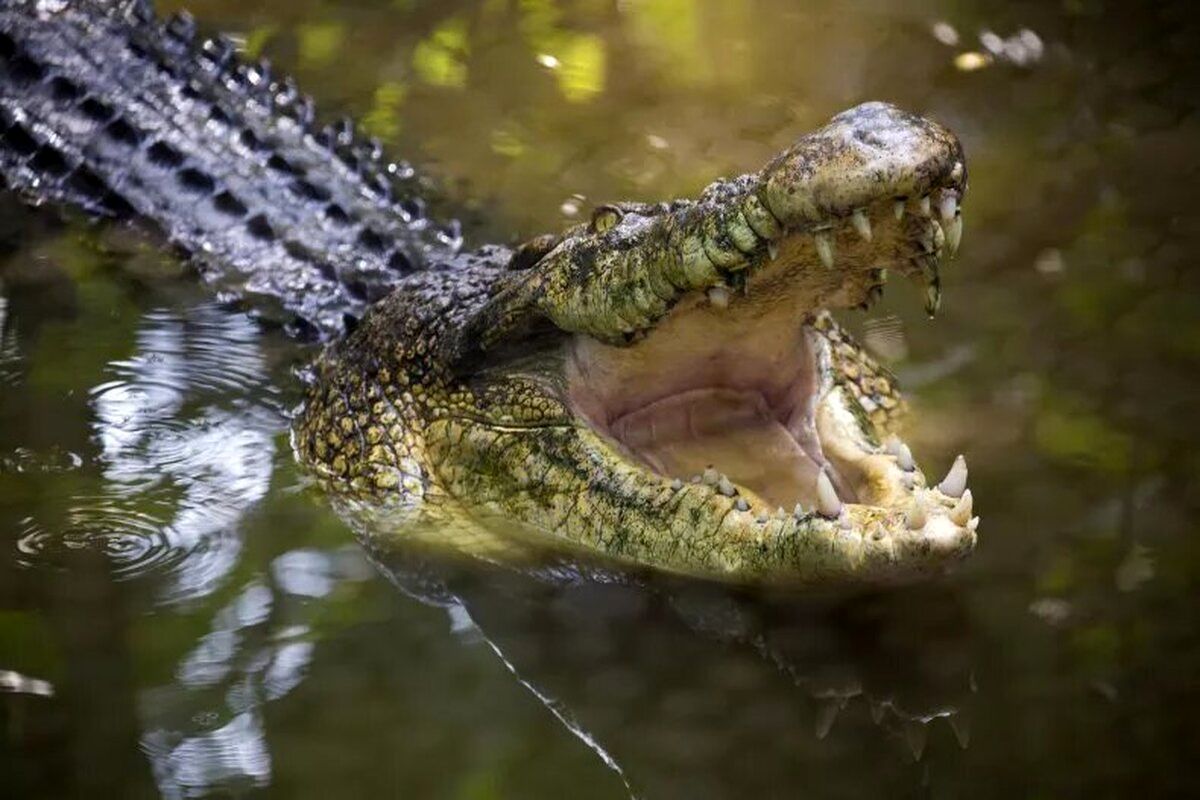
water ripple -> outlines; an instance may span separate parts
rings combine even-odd
[[[177,565],[186,554],[172,546],[159,518],[123,505],[107,497],[77,498],[77,504],[71,508],[62,526],[50,531],[31,518],[25,520],[17,542],[18,562],[24,566],[51,564],[62,565],[70,551],[88,549],[103,553],[108,557],[114,577],[120,579]]]
[[[271,576],[291,575],[289,587],[262,575],[251,578],[213,614],[207,631],[178,663],[172,681],[143,693],[141,706],[145,731],[141,740],[163,797],[181,797],[240,792],[244,788],[268,784],[272,768],[263,728],[264,706],[287,695],[305,679],[316,649],[313,621],[326,611],[320,604],[295,600],[311,597],[311,576],[320,575],[321,586],[365,580],[374,575],[360,552],[351,545],[333,550],[295,549],[282,553],[272,562]]]
[[[166,797],[196,796],[218,786],[230,789],[239,786],[261,787],[268,784],[271,774],[271,759],[261,718],[256,712],[248,711],[237,715],[220,727],[199,735],[183,736],[164,730],[153,730],[143,738],[142,747],[151,760],[160,790]]]
[[[7,453],[0,453],[0,473],[57,473],[75,470],[83,466],[84,460],[82,456],[72,451],[56,446],[52,446],[42,451],[26,447],[17,447]]]
[[[106,554],[118,579],[154,574],[164,577],[162,600],[172,602],[209,593],[235,565],[242,546],[239,524],[248,509],[265,495],[272,475],[276,436],[286,427],[259,343],[259,329],[246,319],[207,305],[181,312],[153,311],[143,317],[133,357],[108,363],[105,380],[90,391],[101,485],[90,493],[72,498],[64,518],[53,523],[30,519],[18,542],[22,564],[59,563],[67,551],[87,547]]]
[[[242,393],[249,387],[262,387],[266,376],[266,364],[259,347],[261,331],[252,321],[241,315],[231,314],[214,304],[202,304],[183,313],[160,309],[147,312],[137,335],[137,354],[130,359],[112,362],[108,370],[117,380],[167,395],[189,392]]]
[[[13,386],[19,383],[21,379],[21,356],[17,338],[15,333],[8,330],[8,299],[0,295],[0,386]]]

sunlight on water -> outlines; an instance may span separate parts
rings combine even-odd
[[[49,529],[31,518],[18,542],[23,564],[30,566],[62,549],[95,548],[107,554],[115,577],[132,578],[151,572],[170,574],[162,589],[164,600],[180,601],[210,592],[237,562],[242,543],[237,525],[248,509],[266,493],[273,471],[276,437],[287,425],[281,410],[261,401],[246,403],[246,393],[263,393],[266,365],[257,348],[258,333],[253,323],[207,304],[190,310],[184,315],[154,310],[145,316],[135,338],[136,356],[107,364],[104,370],[107,380],[90,389],[94,436],[103,482],[102,493],[73,497],[60,527]]]
[[[358,550],[346,547],[334,551],[298,550],[284,552],[271,564],[272,581],[251,580],[208,622],[208,630],[177,663],[174,682],[143,691],[141,749],[149,756],[160,793],[169,797],[191,796],[207,789],[269,785],[272,772],[270,750],[264,725],[262,705],[283,698],[304,680],[315,649],[313,615],[320,609],[307,603],[327,596],[339,582],[356,582],[370,578],[369,566]]]
[[[368,1],[352,3],[195,0],[196,17],[295,76],[327,115],[350,113],[391,150],[442,181],[471,243],[516,240],[587,219],[595,205],[616,199],[657,200],[695,192],[716,177],[756,169],[799,134],[853,103],[880,98],[935,117],[960,133],[970,159],[969,217],[961,256],[945,270],[945,304],[935,323],[925,319],[917,291],[894,279],[878,307],[846,320],[901,379],[918,414],[906,436],[930,471],[966,451],[982,519],[980,549],[956,576],[916,589],[854,598],[764,598],[550,562],[534,576],[447,562],[419,549],[367,553],[295,470],[285,436],[310,350],[216,303],[181,265],[135,236],[0,204],[0,752],[5,787],[17,796],[221,796],[250,794],[450,797],[1043,796],[1194,795],[1192,724],[1200,632],[1189,605],[1200,570],[1197,422],[1200,326],[1194,174],[1200,131],[1194,80],[1200,28],[1186,3],[798,2],[787,0]]]

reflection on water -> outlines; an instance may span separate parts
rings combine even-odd
[[[143,506],[149,497],[162,497],[165,510],[174,515],[159,523],[163,545],[157,555],[146,550],[147,560],[117,561],[128,570],[152,569],[151,561],[177,554],[170,592],[178,599],[205,592],[236,563],[240,542],[235,523],[267,491],[272,471],[275,436],[285,424],[281,414],[264,403],[226,402],[226,397],[260,390],[267,378],[265,362],[257,348],[254,324],[208,305],[191,311],[186,318],[162,313],[149,313],[137,335],[137,357],[109,365],[114,379],[92,389],[97,440],[104,465],[103,474],[116,497],[136,497]]]
[[[716,587],[670,582],[647,585],[618,581],[531,582],[515,575],[438,572],[438,581],[410,554],[392,552],[379,565],[407,594],[446,610],[452,631],[466,646],[486,646],[560,725],[614,772],[630,795],[708,797],[754,794],[784,783],[807,755],[850,765],[855,758],[870,758],[876,773],[850,781],[831,763],[828,776],[807,776],[805,784],[822,796],[852,782],[881,794],[915,765],[928,770],[927,746],[952,755],[970,746],[969,708],[974,689],[962,609],[956,596],[936,588],[846,601],[764,601],[733,595]],[[753,759],[726,763],[738,750],[737,742],[752,746]],[[852,730],[852,741],[839,738]]]
[[[397,151],[431,167],[462,198],[473,240],[553,230],[612,198],[660,199],[757,165],[799,133],[859,100],[884,99],[934,115],[962,133],[972,168],[964,254],[947,272],[944,312],[931,326],[909,288],[894,285],[870,316],[849,319],[915,394],[914,450],[930,464],[967,450],[983,519],[980,550],[955,578],[918,590],[855,598],[757,599],[684,584],[641,585],[553,568],[532,579],[400,553],[364,555],[324,503],[302,491],[286,445],[287,411],[296,400],[300,348],[211,303],[176,264],[127,240],[0,204],[0,742],[0,774],[16,796],[235,795],[266,788],[279,794],[463,797],[1028,796],[1195,794],[1195,676],[1200,668],[1200,629],[1189,606],[1199,573],[1200,460],[1194,409],[1200,372],[1195,175],[1199,28],[1187,4],[709,1],[705,0],[293,3],[198,0],[189,6],[290,70],[328,111],[351,111]]]
[[[283,413],[270,402],[267,365],[257,346],[258,332],[252,322],[206,303],[181,314],[157,310],[146,313],[136,332],[134,357],[109,363],[104,370],[106,380],[90,389],[94,446],[104,489],[98,494],[74,496],[63,511],[61,524],[51,530],[28,518],[18,545],[24,563],[32,564],[54,549],[92,547],[107,554],[114,577],[134,577],[150,571],[171,578],[163,584],[164,600],[179,601],[210,592],[237,561],[242,542],[237,522],[266,493],[272,475],[276,437],[287,426]],[[260,395],[254,402],[245,398],[248,393]]]
[[[6,386],[16,383],[18,373],[19,349],[14,335],[9,331],[7,323],[8,309],[8,302],[6,298],[0,297],[0,386]]]
[[[180,660],[169,683],[144,690],[140,704],[142,723],[141,749],[148,755],[159,790],[166,797],[193,796],[206,790],[269,785],[273,765],[264,725],[263,705],[286,696],[302,681],[314,652],[313,618],[319,607],[309,603],[326,597],[338,584],[366,580],[372,573],[360,551],[348,546],[330,551],[301,549],[284,552],[271,562],[269,574],[252,580],[210,618],[208,630]]]

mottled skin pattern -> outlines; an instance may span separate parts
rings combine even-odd
[[[507,522],[525,523],[534,543],[541,535],[609,558],[676,571],[750,580],[770,575],[805,583],[860,576],[862,553],[850,560],[831,543],[851,534],[813,511],[802,519],[770,520],[761,537],[748,540],[736,526],[735,500],[691,483],[675,490],[670,479],[651,480],[581,421],[551,387],[561,384],[552,364],[526,364],[520,371],[490,373],[481,380],[463,381],[428,357],[441,337],[455,335],[457,319],[439,314],[438,304],[401,293],[369,313],[357,332],[324,355],[306,407],[293,432],[298,456],[347,511],[367,519],[366,530],[457,529],[464,511],[501,524],[509,537],[524,533]],[[834,382],[851,396],[871,398],[879,409],[870,414],[856,407],[876,444],[896,422],[903,403],[891,377],[868,357],[828,315],[820,314],[815,324],[834,346]],[[465,313],[482,302],[498,273],[481,269],[472,278],[454,274],[453,285],[463,291]],[[885,514],[866,513],[856,527],[884,529]],[[492,543],[484,554],[505,559],[503,548]],[[431,298],[448,285],[430,281]]]
[[[741,581],[817,582],[853,579],[885,580],[933,571],[971,551],[975,528],[948,520],[956,499],[928,491],[922,500],[941,528],[911,530],[905,493],[926,483],[918,470],[905,479],[880,445],[902,407],[894,383],[824,311],[822,305],[858,306],[875,296],[884,263],[929,287],[931,308],[936,308],[943,228],[919,211],[894,218],[896,197],[928,198],[930,191],[960,198],[965,185],[961,148],[944,129],[879,103],[842,114],[830,127],[806,137],[759,173],[713,185],[698,200],[656,205],[621,204],[599,208],[591,223],[526,245],[505,270],[487,264],[413,277],[368,313],[358,331],[323,355],[307,407],[297,421],[294,441],[300,458],[347,508],[370,519],[370,529],[401,532],[465,513],[483,524],[503,519],[510,535],[559,544],[635,564]],[[747,302],[786,295],[810,309],[804,322],[818,344],[823,396],[850,419],[847,446],[867,461],[880,505],[850,505],[833,518],[813,510],[770,515],[741,497],[648,471],[585,419],[571,401],[565,362],[577,335],[633,350],[666,317],[696,314],[696,299],[715,286],[744,293]],[[839,217],[876,204],[883,210],[869,246],[842,240]],[[825,268],[807,249],[813,232],[830,236],[845,256],[836,268]]]
[[[321,356],[307,405],[297,417],[294,440],[299,459],[374,541],[421,534],[473,555],[508,560],[548,544],[640,566],[739,581],[887,580],[936,571],[970,551],[976,539],[969,495],[930,489],[910,458],[884,440],[902,406],[892,381],[822,310],[870,304],[891,272],[915,279],[932,313],[940,300],[940,261],[957,248],[966,178],[962,149],[951,133],[931,122],[879,103],[861,105],[800,140],[759,172],[713,183],[698,199],[659,204],[619,203],[597,209],[591,223],[535,239],[515,251],[491,245],[463,252],[457,223],[430,220],[424,200],[430,192],[408,165],[384,160],[380,144],[357,135],[350,121],[318,126],[311,101],[266,62],[242,63],[226,40],[197,38],[195,21],[183,14],[160,22],[145,1],[9,2],[0,5],[0,170],[5,186],[34,203],[50,202],[136,222],[191,257],[220,295],[307,338],[345,337]],[[616,375],[663,355],[664,368],[706,349],[752,362],[760,353],[736,350],[744,335],[757,343],[800,337],[816,415],[803,430],[824,449],[846,501],[811,502],[778,512],[747,486],[661,474],[614,437],[585,373],[601,366]]]

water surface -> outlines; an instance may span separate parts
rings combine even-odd
[[[307,350],[213,303],[181,265],[128,234],[0,204],[0,777],[13,796],[347,796],[653,798],[1164,795],[1194,793],[1198,730],[1200,515],[1200,362],[1197,68],[1200,31],[1186,4],[1055,3],[721,0],[196,1],[195,14],[295,74],[326,114],[348,113],[449,187],[473,241],[509,240],[570,224],[597,202],[690,194],[715,177],[745,171],[846,106],[878,98],[934,116],[961,134],[972,170],[962,256],[946,271],[943,313],[929,323],[913,288],[895,284],[872,312],[847,319],[903,379],[918,415],[907,438],[930,473],[965,451],[982,520],[979,550],[956,574],[927,586],[857,598],[761,599],[694,585],[555,584],[403,554],[374,564],[294,469],[285,436]]]

